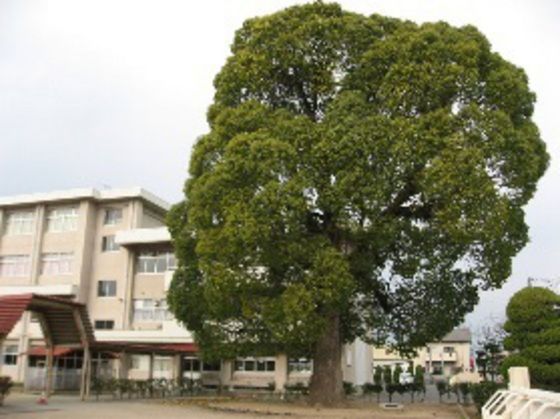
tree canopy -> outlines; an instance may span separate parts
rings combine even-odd
[[[507,305],[507,321],[504,326],[508,335],[504,342],[505,349],[515,352],[503,361],[502,365],[503,373],[506,374],[509,367],[516,366],[528,366],[531,378],[532,386],[552,389],[556,391],[560,391],[560,296],[549,289],[537,287],[527,287],[515,294]]]
[[[523,207],[533,195],[549,161],[545,147],[531,118],[535,96],[529,89],[525,72],[493,52],[487,39],[473,26],[453,27],[443,22],[420,24],[375,15],[367,16],[343,11],[339,5],[316,2],[246,21],[236,33],[229,58],[215,79],[216,94],[207,114],[211,131],[199,138],[192,152],[184,202],[174,208],[168,219],[179,262],[169,295],[170,308],[194,334],[206,356],[227,357],[252,353],[316,354],[319,339],[335,330],[343,343],[359,337],[371,341],[388,342],[403,350],[418,347],[451,331],[476,304],[479,288],[499,287],[510,274],[512,257],[528,242]]]

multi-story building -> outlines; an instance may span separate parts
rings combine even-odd
[[[202,378],[206,384],[246,387],[275,385],[280,389],[287,383],[308,380],[312,363],[305,359],[289,359],[284,355],[223,361],[217,364],[206,364],[198,358],[191,334],[176,321],[167,309],[166,296],[175,265],[170,235],[163,223],[169,204],[141,188],[104,190],[84,189],[0,198],[0,295],[31,293],[66,297],[86,304],[95,332],[96,341],[107,345],[107,351],[97,350],[95,357],[97,373],[104,368],[115,375],[139,379],[154,377],[178,378],[183,377]],[[42,369],[44,354],[40,325],[27,313],[4,342],[0,359],[0,374],[7,375],[31,388],[38,371]],[[361,341],[345,347],[342,365],[345,379],[360,384],[368,381],[371,374],[370,348]],[[81,367],[80,352],[58,348],[56,365],[62,369],[77,369]],[[115,356],[116,346],[121,353]]]
[[[470,371],[473,366],[471,360],[471,334],[469,328],[458,328],[449,333],[439,342],[428,343],[425,347],[416,349],[416,357],[409,359],[403,357],[397,352],[384,347],[376,347],[372,349],[374,367],[379,365],[384,366],[388,365],[392,367],[398,364],[404,367],[409,365],[412,362],[415,368],[418,365],[424,367],[426,372],[433,375],[441,375],[449,377],[461,371]]]

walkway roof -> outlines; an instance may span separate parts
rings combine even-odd
[[[14,295],[0,296],[0,342],[6,337],[17,323],[25,311],[32,311],[37,313],[42,330],[45,337],[49,336],[53,345],[80,347],[85,343],[90,344],[95,340],[91,324],[85,305],[58,297],[30,294]]]

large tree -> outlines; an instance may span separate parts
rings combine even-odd
[[[368,17],[342,10],[338,5],[318,2],[247,20],[236,33],[229,58],[215,79],[216,96],[208,111],[209,133],[199,138],[192,153],[184,202],[173,209],[168,220],[180,262],[168,298],[173,313],[193,332],[205,356],[230,358],[247,353],[309,355],[314,359],[311,400],[330,404],[342,398],[341,345],[357,338],[388,343],[402,350],[418,347],[448,333],[477,303],[478,289],[500,286],[510,274],[512,257],[528,242],[523,206],[531,199],[548,163],[547,151],[531,118],[534,99],[524,72],[492,51],[488,40],[473,26],[456,28],[444,23],[416,24],[375,15]]]
[[[507,307],[507,321],[504,326],[508,335],[503,343],[507,350],[512,351],[511,355],[502,362],[502,373],[507,376],[507,368],[514,366],[527,366],[530,373],[532,386],[556,391],[560,391],[560,296],[549,289],[538,287],[527,287],[516,293],[511,299]]]

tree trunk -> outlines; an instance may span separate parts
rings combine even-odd
[[[338,314],[330,316],[327,320],[327,326],[324,333],[317,342],[313,359],[313,373],[310,384],[310,393],[309,400],[311,404],[318,404],[326,406],[330,406],[338,404],[343,400],[343,387],[341,361],[342,344],[340,333],[340,319]]]

